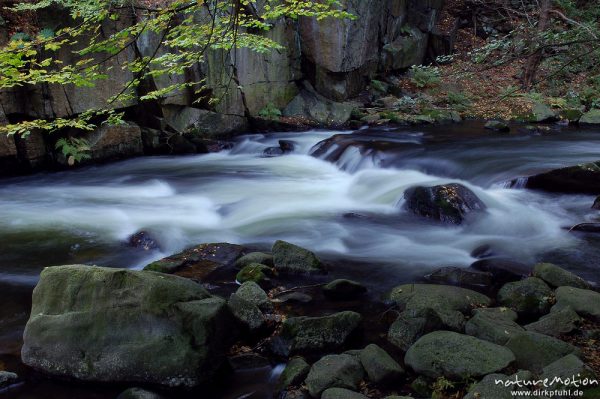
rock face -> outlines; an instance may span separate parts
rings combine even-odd
[[[404,362],[416,372],[432,378],[444,377],[452,379],[461,379],[481,376],[502,370],[509,366],[515,359],[513,353],[505,347],[501,346],[469,336],[447,331],[436,331],[422,337],[407,351]]]
[[[537,189],[552,192],[567,193],[600,194],[600,162],[594,162],[592,163],[582,164],[553,170],[533,176],[529,177],[525,186],[528,188]]]
[[[461,184],[451,184],[429,187],[414,187],[406,191],[404,195],[407,209],[420,216],[430,218],[436,221],[455,224],[462,224],[467,216],[472,213],[483,211],[486,207],[484,203],[470,190]]]
[[[303,248],[287,242],[279,240],[275,242],[272,249],[274,266],[277,271],[287,273],[320,273],[324,271],[323,266],[315,254]]]
[[[294,317],[286,319],[283,324],[280,334],[274,341],[274,350],[279,353],[286,355],[290,353],[303,352],[314,352],[328,350],[333,350],[341,347],[360,324],[362,317],[357,313],[350,311],[344,311],[327,316],[319,317]]]
[[[151,383],[173,387],[197,385],[211,378],[222,361],[231,324],[225,301],[211,296],[200,285],[180,277],[151,272],[74,265],[45,268],[34,291],[31,316],[25,329],[22,359],[26,365],[50,374],[87,381],[134,382]]]
[[[308,390],[312,397],[319,397],[322,392],[329,388],[336,388],[357,389],[359,383],[363,377],[364,373],[363,369],[359,361],[353,356],[344,354],[340,355],[328,355],[323,357],[312,366],[305,381]]]

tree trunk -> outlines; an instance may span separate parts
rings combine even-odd
[[[543,49],[539,49],[528,57],[524,68],[523,79],[523,86],[526,88],[530,88],[535,82],[535,77],[539,66],[543,57]],[[537,27],[538,36],[540,35],[547,29],[549,22],[549,16],[552,4],[552,0],[540,0],[540,9]]]

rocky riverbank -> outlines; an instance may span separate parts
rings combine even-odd
[[[521,265],[525,270],[511,273],[504,262],[489,257],[475,263],[486,262],[485,272],[477,265],[460,271],[461,278],[456,279],[455,270],[442,269],[418,282],[396,286],[385,298],[374,297],[362,283],[341,278],[332,281],[327,275],[332,266],[321,261],[312,251],[279,240],[269,252],[257,252],[252,248],[229,244],[203,244],[154,263],[139,271],[79,265],[45,268],[34,292],[31,317],[25,330],[22,362],[50,377],[131,385],[121,398],[178,397],[183,389],[211,389],[215,398],[233,371],[286,363],[284,370],[271,385],[275,397],[340,399],[417,397],[511,398],[511,387],[495,384],[493,379],[539,380],[576,375],[594,380],[600,371],[596,342],[600,329],[600,295],[584,280],[553,264]],[[582,388],[590,399],[598,395],[598,384]]]

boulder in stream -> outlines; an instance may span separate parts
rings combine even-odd
[[[456,224],[462,224],[469,215],[480,212],[486,209],[485,205],[470,189],[460,184],[452,183],[448,184],[429,187],[419,186],[408,189],[404,195],[407,209],[420,216],[426,217],[440,222]]]
[[[80,265],[45,267],[34,291],[31,316],[25,328],[22,359],[25,364],[37,370],[57,376],[97,382],[141,382],[173,387],[193,387],[211,379],[223,361],[229,338],[233,338],[231,316],[223,299],[212,296],[197,283],[180,277],[145,271],[137,271]]]
[[[350,355],[344,354],[339,355],[329,355],[325,356],[313,364],[305,381],[305,383],[311,396],[316,398],[320,396],[322,392],[329,388],[336,388],[357,389],[359,382],[363,379],[364,371],[358,359]]]
[[[552,304],[554,294],[550,288],[540,279],[536,277],[530,277],[522,280],[505,284],[499,291],[497,296],[498,302],[502,305],[510,308],[517,312],[520,316],[531,317],[540,316],[548,313]]]
[[[585,289],[590,287],[588,283],[580,277],[556,265],[549,263],[540,263],[535,265],[533,272],[533,276],[537,277],[543,280],[548,284],[553,287],[568,286]]]
[[[593,194],[597,195],[600,194],[600,161],[566,167],[552,170],[529,177],[525,184],[525,188],[538,189],[551,192],[568,193]]]
[[[291,273],[322,273],[324,269],[323,265],[314,253],[308,250],[285,241],[278,240],[274,244],[272,249],[274,266],[278,272]]]
[[[570,307],[580,316],[596,321],[600,321],[600,292],[572,287],[559,287],[556,291],[556,303],[551,310],[553,312],[563,309],[566,307]]]

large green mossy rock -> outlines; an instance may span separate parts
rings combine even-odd
[[[578,349],[570,344],[553,337],[529,331],[527,331],[512,337],[506,344],[506,347],[512,351],[516,358],[515,366],[535,372],[540,372],[544,367],[566,355],[579,353]]]
[[[556,337],[569,333],[577,329],[582,319],[573,311],[571,307],[567,306],[559,310],[554,311],[534,322],[524,326],[526,330]]]
[[[278,336],[274,338],[273,345],[274,352],[284,355],[292,353],[319,352],[327,350],[334,350],[342,347],[347,340],[360,325],[362,318],[358,313],[350,311],[344,311],[337,313],[320,317],[292,317],[285,320]]]
[[[388,298],[395,302],[403,309],[410,312],[420,312],[426,309],[431,309],[435,311],[442,322],[447,328],[458,331],[462,330],[464,323],[464,317],[463,313],[470,313],[473,308],[480,306],[489,306],[491,303],[491,299],[484,295],[468,289],[453,286],[429,284],[406,284],[393,288]]]
[[[376,344],[370,344],[360,352],[359,357],[361,363],[370,381],[376,383],[391,382],[395,382],[404,372],[403,368],[384,350]]]
[[[192,387],[211,379],[224,358],[227,337],[231,337],[231,318],[224,300],[211,296],[198,284],[184,278],[152,272],[76,265],[44,268],[33,294],[31,316],[25,328],[22,359],[25,364],[37,370],[53,375],[87,381],[118,382],[142,382],[174,387],[181,386]]]
[[[503,312],[501,307],[497,311],[476,311],[473,317],[465,324],[465,333],[499,345],[503,345],[514,335],[525,330],[515,322],[517,314],[510,310]]]
[[[600,124],[600,109],[593,109],[582,115],[578,122],[581,124],[591,124],[595,125]]]
[[[569,286],[584,289],[589,288],[589,284],[580,277],[556,265],[549,263],[540,263],[535,265],[533,272],[533,275],[543,280],[548,284],[553,287]]]
[[[540,316],[546,314],[550,309],[553,299],[553,291],[540,279],[535,277],[531,277],[520,281],[512,282],[505,284],[499,291],[497,297],[499,303],[504,306],[511,308],[520,315],[527,316]]]
[[[445,377],[451,379],[463,380],[470,377],[477,377],[503,370],[515,360],[513,353],[505,347],[498,345],[470,336],[448,331],[436,331],[421,337],[414,345],[410,347],[405,356],[405,363],[418,373],[432,378]]]
[[[352,390],[356,390],[364,375],[364,371],[359,361],[353,356],[345,354],[339,355],[329,355],[325,356],[313,364],[305,381],[305,384],[312,397],[319,397],[322,392],[329,388],[343,388]]]
[[[556,303],[552,308],[552,312],[560,310],[566,307],[570,307],[580,316],[596,321],[600,321],[600,293],[595,291],[571,287],[559,287],[556,291]]]
[[[304,380],[308,373],[310,369],[310,365],[306,362],[304,358],[300,357],[295,357],[290,359],[278,380],[277,387],[279,390],[288,388],[290,386],[299,386]]]
[[[278,272],[289,273],[320,273],[324,271],[323,265],[314,253],[296,245],[283,241],[279,240],[274,243],[272,250],[274,266]]]

